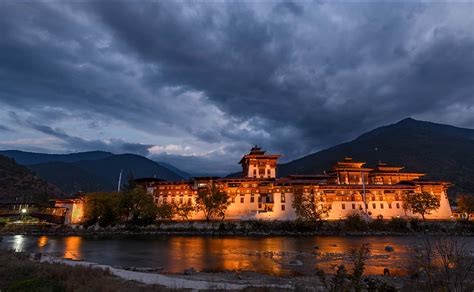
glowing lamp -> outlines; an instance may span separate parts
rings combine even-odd
[[[21,214],[22,212],[23,214],[27,212],[26,208],[22,208],[21,210]]]

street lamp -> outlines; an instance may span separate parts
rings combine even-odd
[[[24,214],[28,211],[27,210],[26,208],[22,208],[21,211],[22,214]]]

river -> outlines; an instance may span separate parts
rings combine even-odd
[[[349,250],[358,248],[365,243],[370,243],[371,256],[367,263],[366,274],[381,274],[386,267],[390,269],[392,275],[404,274],[412,258],[411,247],[423,244],[425,240],[433,241],[437,237],[398,236],[347,236],[261,237],[239,236],[225,237],[164,235],[160,236],[137,236],[108,238],[87,236],[66,236],[62,237],[13,235],[3,237],[0,247],[17,251],[38,252],[76,260],[84,260],[113,266],[132,267],[160,267],[164,273],[182,273],[184,269],[192,267],[199,271],[245,270],[268,274],[285,276],[311,273],[317,267],[328,271],[336,264],[346,263]],[[469,249],[474,250],[474,237],[454,238],[463,242]],[[387,245],[394,247],[392,252],[384,250]]]

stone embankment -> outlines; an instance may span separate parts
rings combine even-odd
[[[265,235],[284,236],[323,235],[412,235],[420,234],[437,235],[460,235],[467,236],[474,235],[474,222],[452,221],[443,222],[439,221],[400,221],[395,222],[389,221],[374,221],[355,226],[344,220],[313,224],[298,222],[272,221],[196,222],[158,222],[149,226],[118,225],[102,227],[97,224],[89,226],[75,225],[40,225],[8,224],[0,228],[0,234],[7,235],[21,234],[26,235],[141,235],[167,234],[231,236],[236,235],[265,236]]]

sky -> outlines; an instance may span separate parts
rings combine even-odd
[[[154,160],[168,162],[188,172],[225,174],[239,169],[238,160],[254,143],[262,146],[269,152],[282,154],[285,162],[355,138],[366,131],[409,117],[474,129],[474,2],[355,1],[241,1],[162,1],[56,1],[34,2],[6,0],[0,2],[0,148],[52,153],[64,153],[97,150],[144,155]]]

